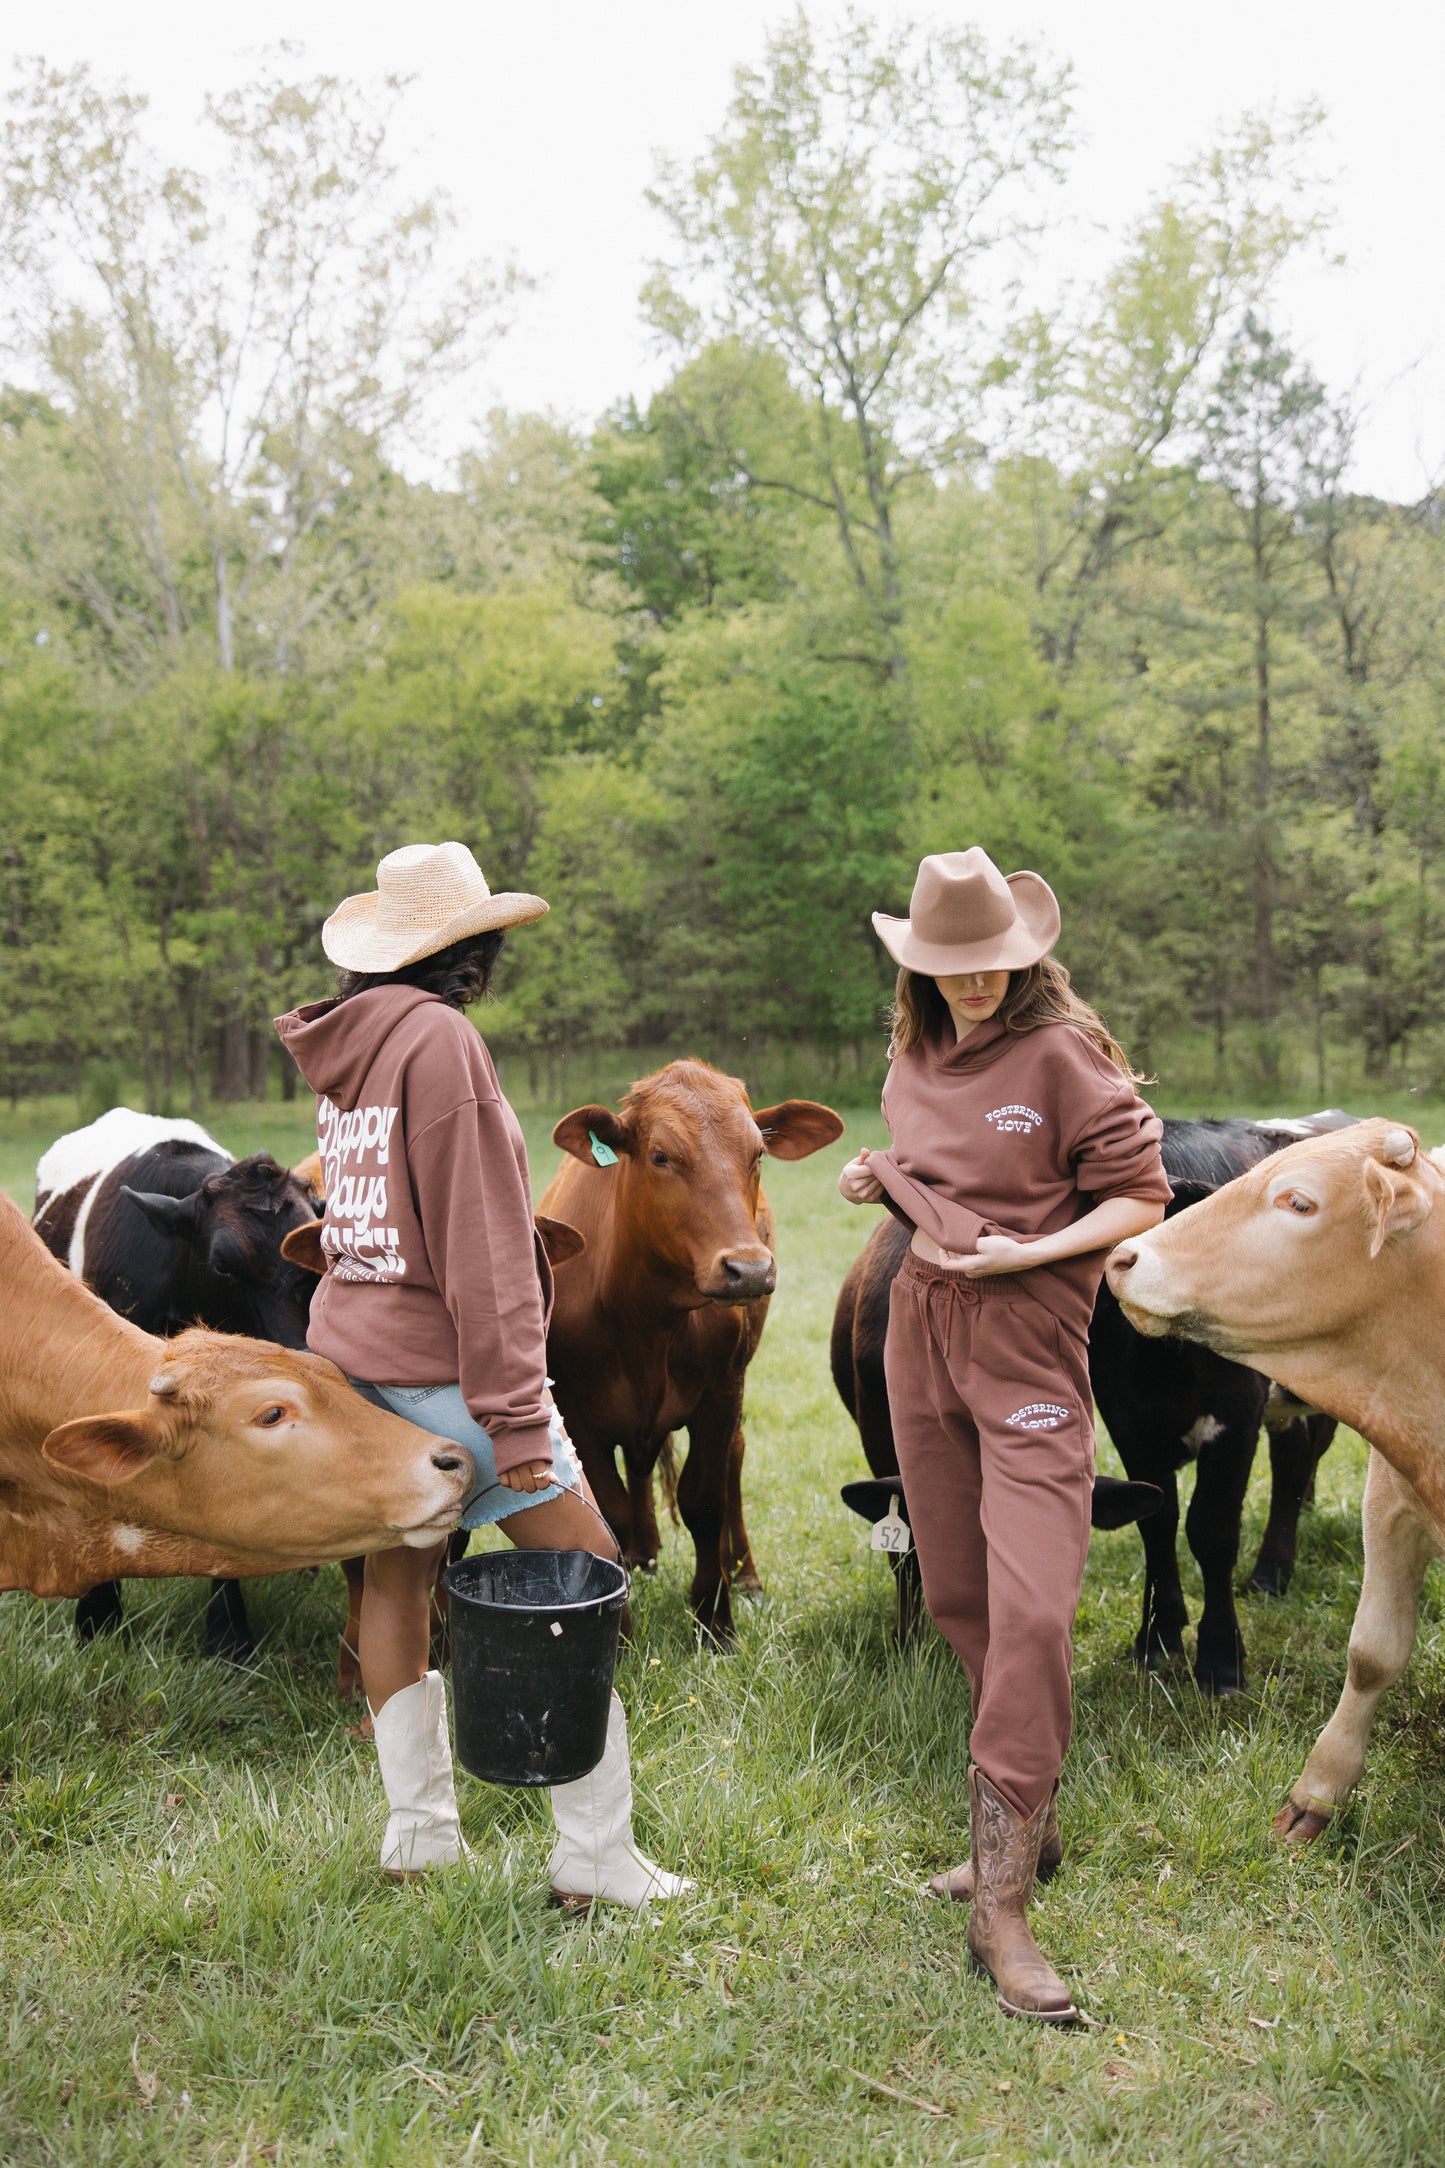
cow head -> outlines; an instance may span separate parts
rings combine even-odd
[[[1113,1250],[1106,1265],[1107,1280],[1132,1325],[1149,1336],[1176,1334],[1275,1375],[1274,1362],[1314,1343],[1336,1340],[1391,1300],[1414,1263],[1413,1253],[1442,1190],[1442,1178],[1412,1129],[1373,1119],[1290,1146],[1220,1189],[1214,1196]]]
[[[353,1390],[337,1367],[320,1357],[197,1328],[164,1345],[163,1367],[150,1379],[147,1403],[139,1408],[82,1416],[52,1429],[41,1445],[45,1461],[104,1494],[104,1510],[134,1527],[209,1543],[229,1554],[305,1564],[401,1544],[424,1548],[449,1532],[474,1475],[470,1454],[372,1405]]]
[[[156,1231],[187,1247],[192,1269],[189,1295],[201,1313],[233,1330],[296,1348],[304,1347],[313,1279],[282,1253],[285,1238],[292,1230],[315,1223],[317,1204],[306,1182],[262,1151],[208,1175],[197,1190],[181,1198],[123,1188],[122,1192]],[[198,1278],[207,1282],[203,1296],[196,1287]]]
[[[833,1111],[812,1101],[794,1100],[753,1111],[744,1084],[700,1062],[680,1060],[633,1086],[618,1112],[598,1105],[581,1107],[565,1117],[552,1132],[556,1144],[617,1188],[617,1211],[673,1282],[672,1299],[685,1306],[746,1303],[771,1294],[777,1277],[773,1253],[759,1230],[760,1168],[765,1153],[781,1159],[802,1159],[839,1138],[845,1125]]]

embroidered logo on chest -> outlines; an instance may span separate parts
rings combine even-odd
[[[1028,1430],[1055,1429],[1070,1419],[1070,1410],[1061,1405],[1053,1403],[1031,1403],[1022,1407],[1005,1419],[1007,1426]]]
[[[1043,1116],[1036,1110],[1024,1104],[1008,1104],[989,1111],[984,1118],[1001,1134],[1018,1134],[1031,1135],[1043,1126]]]

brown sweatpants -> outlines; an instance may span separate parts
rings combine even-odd
[[[966,1667],[973,1701],[970,1757],[1017,1811],[1028,1816],[1050,1795],[1060,1771],[1072,1729],[1071,1639],[1089,1540],[1095,1440],[1086,1346],[1011,1275],[972,1280],[923,1262],[910,1252],[892,1286],[885,1363],[895,1442],[929,1612]]]

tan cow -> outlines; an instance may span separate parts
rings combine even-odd
[[[168,1342],[139,1331],[91,1294],[50,1254],[13,1202],[0,1195],[0,1588],[24,1589],[43,1596],[74,1596],[109,1578],[270,1573],[402,1543],[430,1546],[451,1528],[474,1475],[470,1455],[363,1401],[332,1363],[266,1343],[194,1329]]]
[[[1148,1335],[1178,1334],[1256,1368],[1305,1401],[1351,1425],[1372,1445],[1363,1508],[1365,1575],[1349,1646],[1347,1681],[1339,1703],[1273,1827],[1287,1843],[1311,1842],[1363,1771],[1369,1728],[1381,1696],[1403,1671],[1413,1646],[1424,1570],[1445,1544],[1445,1176],[1405,1126],[1375,1120],[1289,1147],[1183,1214],[1116,1248],[1107,1264],[1108,1281],[1131,1323]]]

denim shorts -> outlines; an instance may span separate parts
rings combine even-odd
[[[499,1480],[490,1436],[469,1411],[459,1383],[420,1385],[381,1385],[352,1378],[349,1382],[364,1398],[425,1430],[466,1448],[473,1457],[477,1479],[463,1503],[459,1525],[470,1530],[499,1522],[518,1511],[556,1499],[564,1490],[581,1491],[581,1467],[554,1405],[551,1415],[551,1438],[554,1481],[543,1490],[518,1493]]]

